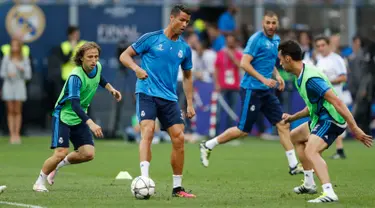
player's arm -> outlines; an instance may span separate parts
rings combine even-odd
[[[119,59],[122,64],[126,67],[131,69],[135,72],[137,77],[140,79],[146,79],[148,76],[145,70],[144,70],[137,64],[135,62],[133,58],[133,57],[137,55],[137,53],[134,49],[133,46],[130,46],[121,54]]]
[[[183,73],[183,85],[184,91],[187,101],[187,105],[189,106],[193,106],[193,78],[191,70],[184,70]]]
[[[353,130],[353,129],[357,127],[357,125],[351,113],[343,101],[334,93],[332,89],[330,89],[325,93],[324,98],[326,100],[333,105],[338,113],[345,119],[347,123],[349,128]]]
[[[82,83],[79,77],[77,76],[70,76],[67,84],[69,95],[68,93],[68,98],[71,102],[72,109],[82,121],[82,122],[86,123],[93,132],[97,137],[103,137],[103,133],[102,132],[101,127],[94,123],[94,122],[84,111],[81,106],[80,101],[80,90]]]
[[[245,71],[250,75],[262,82],[262,83],[266,81],[266,78],[255,70],[251,63],[254,58],[253,56],[246,54],[244,54],[241,59],[240,66]]]
[[[285,82],[283,78],[281,76],[277,68],[275,67],[274,66],[273,75],[277,81],[279,85],[278,84],[278,89],[281,91],[283,91],[285,87]]]
[[[283,115],[283,119],[287,122],[292,122],[309,116],[309,111],[307,107],[307,105],[304,109],[292,115],[285,114]]]
[[[349,127],[357,140],[361,141],[365,146],[370,147],[372,146],[372,136],[366,134],[359,128],[354,119],[351,113],[345,104],[336,96],[332,90],[332,88],[325,93],[324,98],[335,107],[336,111],[345,119]]]
[[[181,67],[183,70],[183,87],[187,102],[187,110],[186,115],[189,119],[195,116],[195,111],[193,105],[193,81],[192,70],[193,66],[192,61],[192,53],[190,47],[186,47],[186,55],[182,63],[181,62]]]
[[[113,95],[118,102],[122,99],[122,97],[121,93],[114,88],[104,77],[105,76],[101,75],[99,85],[104,88]]]
[[[242,57],[240,64],[241,68],[245,71],[251,76],[257,79],[264,84],[272,88],[276,86],[276,81],[271,79],[266,79],[265,77],[255,70],[256,69],[252,66],[251,61],[253,60],[253,56],[246,54],[245,53]]]
[[[85,113],[80,104],[80,89],[82,84],[81,79],[77,76],[70,76],[67,85],[69,94],[68,95],[68,99],[71,101],[72,109],[83,122],[87,122],[90,119],[86,113]]]
[[[148,52],[151,46],[154,42],[158,36],[156,36],[151,33],[147,33],[142,36],[134,43],[130,46],[120,55],[119,59],[122,64],[126,67],[131,69],[135,72],[137,77],[140,79],[146,79],[148,76],[147,72],[143,69],[134,61],[133,57],[139,54],[143,54]]]

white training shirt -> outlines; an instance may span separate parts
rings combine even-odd
[[[347,71],[344,59],[339,55],[337,53],[331,52],[330,54],[324,57],[325,56],[318,56],[317,65],[318,68],[322,70],[325,75],[327,76],[330,81],[334,80],[340,76],[342,75],[346,75]],[[341,99],[343,98],[343,87],[344,83],[340,83],[340,84],[333,85],[334,88],[336,92]]]

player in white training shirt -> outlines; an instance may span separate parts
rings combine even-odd
[[[331,50],[329,38],[321,36],[315,39],[315,45],[319,56],[317,56],[317,67],[323,71],[323,72],[328,78],[331,82],[338,96],[342,100],[344,100],[343,86],[347,79],[347,71],[344,59],[339,55]],[[346,158],[343,148],[343,139],[346,135],[346,131],[336,139],[336,153],[331,157],[334,159],[342,159]]]

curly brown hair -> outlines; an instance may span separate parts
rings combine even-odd
[[[82,59],[84,55],[87,50],[94,49],[96,48],[98,51],[100,56],[101,50],[100,46],[97,43],[93,42],[87,42],[81,46],[78,50],[76,54],[73,58],[74,63],[78,66],[81,66],[82,64]]]

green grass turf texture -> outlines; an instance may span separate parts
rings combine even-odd
[[[345,141],[345,148],[348,158],[344,160],[332,160],[328,158],[335,151],[333,146],[323,154],[329,166],[330,176],[340,201],[332,204],[312,205],[305,202],[320,195],[297,195],[292,192],[294,186],[300,185],[304,175],[290,176],[284,151],[278,141],[265,141],[255,138],[248,138],[241,140],[242,144],[238,146],[224,145],[217,147],[212,153],[209,167],[205,168],[200,164],[198,144],[186,144],[183,184],[187,191],[191,189],[198,197],[194,199],[171,198],[172,175],[170,161],[171,144],[158,144],[152,146],[153,157],[150,168],[150,175],[156,184],[156,195],[149,200],[138,200],[133,197],[130,191],[130,180],[113,180],[120,171],[127,171],[134,177],[140,175],[138,156],[138,145],[125,143],[117,140],[96,140],[96,158],[92,161],[84,164],[65,166],[58,174],[53,187],[49,187],[50,193],[36,193],[32,191],[32,186],[38,175],[44,160],[51,155],[53,150],[49,150],[50,141],[49,137],[35,138],[29,137],[24,139],[22,145],[9,145],[7,138],[3,137],[0,140],[0,185],[4,184],[9,187],[0,197],[0,201],[14,202],[37,205],[45,207],[174,207],[312,207],[375,207],[375,153],[373,149],[367,149],[357,141]],[[315,176],[319,193],[321,192],[321,185]],[[0,208],[12,206],[0,204]]]

